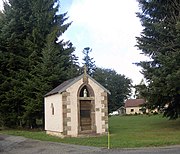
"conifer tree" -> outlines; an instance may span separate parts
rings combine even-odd
[[[65,14],[57,14],[59,7],[59,0],[9,0],[10,5],[6,3],[4,11],[0,17],[1,22],[0,41],[0,62],[1,70],[0,78],[2,79],[0,84],[0,117],[0,124],[8,126],[23,126],[35,127],[37,118],[42,119],[43,115],[43,96],[50,90],[65,80],[74,76],[77,71],[76,58],[73,54],[74,49],[70,42],[58,41],[58,39],[67,29],[71,23],[63,24],[67,19]]]
[[[91,76],[93,76],[93,74],[96,68],[95,61],[94,62],[93,58],[91,58],[89,54],[92,52],[92,51],[93,50],[88,47],[87,47],[83,49],[83,53],[84,55],[83,62],[84,60],[83,64],[86,65],[87,69],[87,73]]]
[[[40,28],[36,30],[38,35],[36,36],[44,37],[39,35],[44,32],[48,32],[47,33],[44,40],[40,41],[45,46],[36,45],[41,48],[40,57],[37,51],[33,56],[37,59],[34,64],[31,64],[31,69],[29,78],[25,85],[26,89],[31,89],[26,91],[27,95],[31,97],[26,98],[25,110],[23,118],[28,122],[29,126],[34,127],[36,123],[36,119],[38,118],[42,119],[43,115],[43,96],[49,91],[57,86],[64,81],[77,75],[77,67],[76,62],[77,58],[73,53],[74,49],[71,42],[67,41],[60,40],[59,38],[67,29],[71,23],[63,24],[67,19],[66,14],[57,14],[58,9],[60,4],[56,1],[56,7],[53,5],[55,1],[49,0],[49,4],[47,2],[36,4],[35,12],[41,8],[43,8],[42,12],[38,14],[37,21],[41,21],[42,20],[44,24],[41,24]],[[36,29],[39,26],[35,26]],[[39,38],[37,41],[39,42]]]
[[[29,7],[28,1],[24,0],[20,1],[16,0],[10,0],[9,2],[11,6],[6,3],[4,5],[4,10],[2,14],[1,22],[0,27],[1,25],[0,36],[0,65],[1,69],[0,94],[0,110],[1,124],[6,126],[21,125],[21,117],[23,113],[23,94],[21,91],[21,87],[23,86],[22,82],[25,78],[26,74],[26,70],[28,67],[28,63],[26,59],[29,53],[25,45],[24,46],[24,41],[27,35],[31,30],[31,24],[26,21],[29,17],[29,13],[26,8]]]
[[[143,61],[137,64],[143,68],[142,74],[143,73],[148,85],[144,94],[148,101],[150,106],[154,108],[158,108],[164,111],[164,115],[171,119],[175,119],[180,117],[180,1],[176,0],[138,0],[141,10],[140,14],[139,12],[137,16],[141,19],[142,25],[144,28],[142,32],[140,37],[137,37],[137,46],[142,52],[146,56],[150,57],[150,61]]]

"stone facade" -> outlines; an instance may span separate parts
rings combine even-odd
[[[103,134],[107,133],[108,129],[108,103],[107,94],[110,92],[88,75],[82,75],[76,78],[69,80],[63,83],[45,95],[45,129],[47,133],[53,135],[61,137],[73,137],[84,136],[93,134],[97,135],[98,134]]]

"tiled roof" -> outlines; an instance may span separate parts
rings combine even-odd
[[[64,91],[64,87],[65,87],[75,80],[75,78],[71,79],[70,79],[66,81],[65,81],[61,84],[49,92],[44,96],[47,96],[52,95],[57,93],[60,92]]]
[[[127,101],[126,99],[125,106],[126,107],[137,107],[145,103],[145,100],[143,99],[128,99]]]
[[[51,95],[58,93],[60,93],[64,91],[69,87],[78,81],[83,78],[84,74],[81,75],[72,79],[66,81],[61,84],[46,94],[45,97]],[[110,92],[104,87],[91,77],[88,75],[86,76],[92,80],[97,84],[108,93],[110,94]]]

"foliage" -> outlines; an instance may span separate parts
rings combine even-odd
[[[87,69],[87,73],[91,76],[93,76],[93,72],[94,73],[96,68],[95,61],[94,62],[92,57],[91,59],[89,54],[92,52],[92,49],[88,48],[90,47],[85,47],[87,48],[84,48],[83,52],[84,56],[83,61],[85,62],[82,64],[86,65]]]
[[[172,145],[179,145],[180,143],[180,119],[179,119],[175,121],[170,121],[164,118],[163,119],[161,115],[150,116],[142,115],[138,115],[134,116],[113,116],[109,118],[110,140],[110,148],[124,148],[147,147],[152,147]],[[107,136],[94,137],[76,138],[71,137],[69,138],[64,138],[64,139],[45,134],[45,132],[43,131],[11,130],[2,130],[0,133],[26,137],[38,140],[47,141],[58,142],[72,144],[91,146],[103,147],[107,147]]]
[[[175,119],[180,117],[180,70],[180,2],[176,0],[165,0],[161,1],[153,0],[138,0],[141,10],[142,11],[137,14],[140,19],[144,28],[142,32],[140,37],[137,37],[137,47],[141,50],[143,54],[149,57],[151,59],[148,61],[142,61],[137,64],[143,68],[142,72],[148,84],[147,87],[144,87],[143,90],[144,97],[146,97],[149,103],[152,108],[158,108],[164,110],[164,115],[171,119]]]
[[[35,127],[37,118],[43,119],[43,96],[50,90],[64,81],[77,75],[78,71],[77,72],[78,67],[76,62],[77,58],[73,54],[74,49],[71,42],[65,42],[59,38],[67,29],[71,23],[64,24],[67,19],[65,14],[56,14],[59,8],[59,4],[57,0],[47,0],[43,1],[31,0],[9,0],[10,5],[6,3],[3,12],[0,16],[0,68],[0,119],[3,126],[24,126]]]
[[[142,79],[140,83],[140,84],[134,86],[135,90],[135,95],[133,96],[137,99],[141,99],[142,98],[147,99],[145,98],[144,97],[144,91],[146,91],[146,86],[143,79]]]
[[[109,95],[109,101],[108,99],[109,104],[108,108],[109,112],[115,111],[116,110],[120,107],[124,105],[124,100],[128,98],[130,96],[131,92],[131,80],[127,78],[123,75],[117,74],[117,72],[113,70],[109,69],[107,69],[97,68],[94,74],[94,79],[95,79],[106,88],[111,92],[111,95]]]
[[[23,81],[26,75],[26,71],[23,72],[22,70],[26,70],[28,67],[28,62],[25,60],[29,53],[25,45],[24,46],[24,41],[26,38],[27,33],[31,32],[31,25],[27,26],[28,24],[26,19],[30,15],[25,11],[27,6],[29,6],[28,2],[26,6],[23,5],[28,1],[23,0],[21,6],[17,6],[19,1],[11,1],[11,7],[7,4],[5,4],[5,9],[2,16],[1,20],[0,43],[0,65],[1,69],[0,76],[1,80],[0,81],[0,114],[3,125],[11,126],[20,124],[19,118],[22,116],[24,103],[22,97],[23,99],[23,93],[21,92],[21,88],[23,85],[21,81]],[[27,28],[25,31],[25,27]]]

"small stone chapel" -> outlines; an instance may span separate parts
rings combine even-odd
[[[97,81],[87,74],[85,69],[84,74],[83,74],[75,78],[66,81],[61,84],[55,88],[45,95],[44,101],[45,111],[45,129],[47,134],[49,134],[61,137],[73,137],[84,136],[92,134],[96,135],[106,134],[108,130],[108,108],[107,95],[110,92],[100,84]]]

